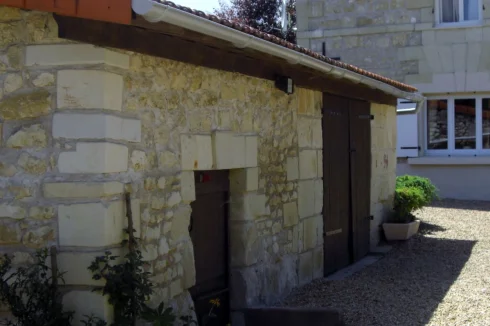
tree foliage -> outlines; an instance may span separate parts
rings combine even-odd
[[[239,22],[259,30],[266,33],[274,35],[293,43],[296,43],[296,35],[295,31],[296,25],[296,0],[287,0],[287,10],[288,22],[287,31],[283,32],[281,28],[282,14],[282,0],[230,0],[230,4],[226,3],[222,0],[220,0],[220,8],[215,10],[215,15],[222,18]]]

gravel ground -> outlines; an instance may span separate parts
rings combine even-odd
[[[288,306],[329,307],[343,312],[347,325],[359,326],[376,325],[386,326],[399,325],[481,325],[490,326],[490,202],[481,202],[444,200],[426,208],[417,214],[423,223],[419,234],[408,241],[395,244],[393,249],[379,261],[347,279],[339,281],[318,280],[294,291],[282,304]]]

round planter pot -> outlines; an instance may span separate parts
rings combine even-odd
[[[417,233],[420,225],[420,220],[416,220],[416,221],[408,223],[383,223],[383,228],[387,241],[402,240],[407,240]]]

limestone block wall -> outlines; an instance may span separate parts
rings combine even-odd
[[[298,2],[298,43],[317,52],[322,52],[322,43],[325,42],[327,55],[331,57],[340,57],[344,61],[418,87],[423,93],[434,93],[488,91],[490,84],[490,63],[488,54],[490,45],[490,0],[482,0],[483,12],[483,23],[470,26],[451,28],[439,28],[435,26],[436,18],[434,13],[435,0],[405,1],[378,0],[374,1],[302,0]]]
[[[299,90],[298,120],[298,136],[299,158],[288,158],[288,178],[295,178],[296,165],[299,161],[298,188],[298,210],[300,221],[298,225],[299,235],[298,250],[300,254],[299,259],[299,284],[305,284],[316,278],[323,277],[323,217],[322,213],[323,207],[323,156],[322,117],[322,93],[305,90]]]
[[[93,280],[87,268],[96,255],[101,255],[106,249],[118,247],[123,238],[123,229],[126,224],[123,196],[125,184],[131,185],[135,173],[130,169],[130,155],[141,142],[141,121],[133,114],[123,111],[124,74],[129,67],[129,56],[124,54],[86,44],[74,44],[57,38],[57,26],[52,15],[0,7],[0,182],[0,252],[14,254],[16,265],[33,261],[33,250],[53,245],[58,247],[58,263],[60,271],[66,271],[65,281],[68,287],[63,300],[66,308],[76,310],[75,321],[79,320],[83,314],[95,314],[110,321],[112,312],[105,298],[90,291],[90,287],[99,283]],[[139,200],[133,196],[133,207],[135,226],[139,231]]]
[[[396,153],[396,107],[393,106],[371,103],[371,113],[375,118],[371,122],[371,143],[372,161],[371,190],[371,215],[375,216],[371,224],[371,233],[370,242],[372,247],[377,245],[380,239],[380,227],[390,212],[393,208],[396,177],[396,168],[397,164]]]
[[[0,251],[14,254],[16,264],[30,263],[35,249],[53,245],[59,247],[58,263],[68,285],[64,299],[66,307],[77,311],[76,320],[82,315],[93,313],[110,321],[112,313],[106,299],[90,291],[97,283],[86,268],[95,257],[107,249],[118,250],[126,223],[123,192],[130,191],[135,226],[143,244],[143,254],[155,285],[155,294],[150,303],[170,302],[177,310],[188,312],[193,304],[188,289],[195,284],[194,252],[188,230],[192,202],[195,198],[194,170],[230,169],[230,236],[232,308],[237,309],[256,304],[271,304],[299,284],[303,284],[323,274],[322,164],[321,93],[297,88],[294,94],[288,95],[276,89],[273,82],[195,66],[155,57],[58,39],[56,21],[48,14],[0,7]]]
[[[125,103],[123,111],[137,114],[142,122],[142,150],[132,154],[134,169],[141,177],[138,195],[141,200],[142,224],[142,237],[146,245],[146,255],[159,288],[156,300],[178,300],[189,297],[187,289],[195,284],[195,271],[191,241],[187,227],[191,212],[190,203],[195,199],[193,173],[197,170],[229,169],[231,174],[230,221],[229,231],[232,275],[231,281],[232,309],[238,309],[255,304],[270,304],[289,291],[302,280],[320,276],[323,266],[320,262],[322,220],[319,216],[323,197],[313,192],[320,187],[318,169],[321,159],[321,128],[319,111],[321,104],[321,94],[299,89],[289,96],[275,89],[273,82],[204,68],[139,54],[131,54],[130,72],[125,76]]]

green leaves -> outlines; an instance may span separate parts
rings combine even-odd
[[[48,254],[48,249],[43,249],[36,252],[36,262],[32,265],[28,267],[21,267],[17,268],[13,266],[11,257],[5,255],[1,261],[0,266],[0,301],[8,306],[16,321],[12,322],[7,321],[3,322],[4,325],[19,326],[69,326],[73,317],[73,312],[64,312],[60,293],[58,287],[58,283],[64,283],[62,273],[55,274],[56,282],[53,278],[51,268],[46,265]]]
[[[93,315],[87,316],[89,315],[85,315],[83,316],[87,319],[81,320],[81,323],[86,326],[107,326],[107,323],[103,320],[100,318]]]
[[[153,326],[166,326],[173,325],[177,318],[176,317],[173,312],[173,308],[169,307],[165,309],[163,302],[155,309],[152,309],[148,307],[145,308],[141,316],[145,321],[151,322]]]
[[[394,222],[405,223],[413,221],[415,218],[412,214],[417,210],[429,205],[433,200],[438,198],[437,193],[437,188],[433,185],[429,179],[421,177],[405,175],[403,176],[397,177],[396,182],[395,198],[394,211],[395,211],[394,218]]]

